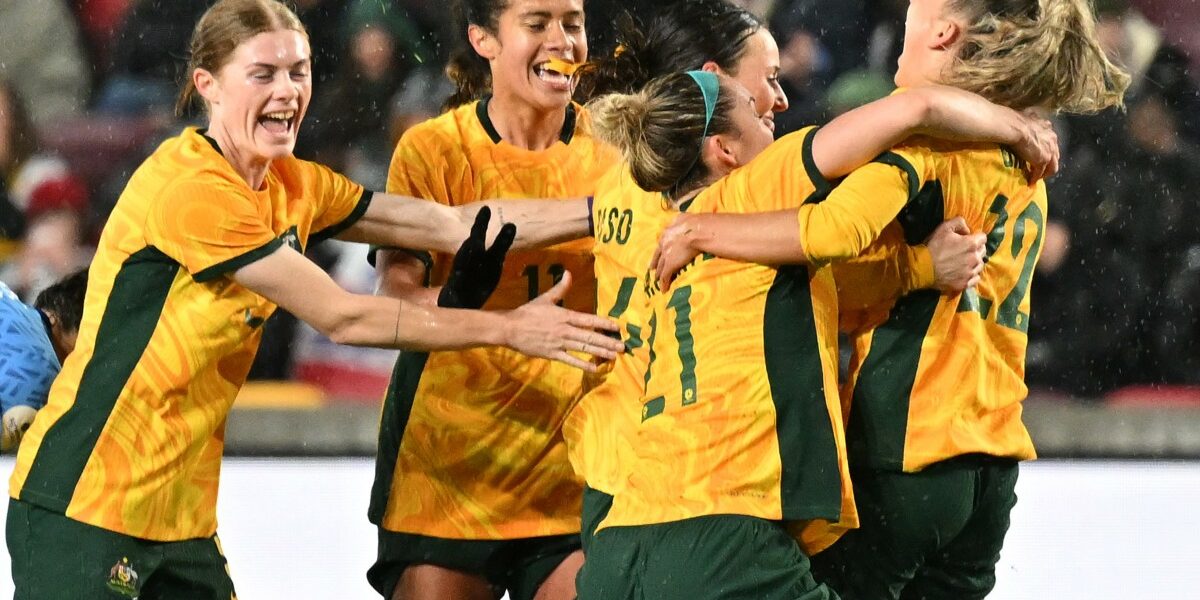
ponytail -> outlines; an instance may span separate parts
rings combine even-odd
[[[477,26],[495,35],[498,30],[499,17],[508,5],[507,0],[456,0],[454,6],[455,20],[459,34],[458,47],[454,51],[446,68],[446,74],[455,86],[455,91],[447,101],[445,108],[450,109],[478,100],[490,92],[492,86],[490,65],[486,59],[478,54],[471,45],[467,33],[470,26]]]

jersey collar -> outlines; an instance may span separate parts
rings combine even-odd
[[[476,106],[476,115],[485,131],[493,143],[499,144],[502,139],[489,116],[487,108],[492,96],[489,94],[481,99]],[[575,106],[573,102],[566,107],[566,113],[559,138],[564,144],[569,144],[573,138],[575,132],[577,119]]]

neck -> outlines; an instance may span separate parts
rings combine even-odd
[[[254,156],[241,150],[232,141],[232,137],[227,129],[217,124],[210,124],[206,134],[215,141],[220,148],[222,154],[234,169],[246,182],[252,191],[260,189],[270,164],[270,160]]]
[[[566,115],[565,108],[546,111],[527,105],[511,94],[496,91],[488,105],[488,115],[499,136],[510,144],[527,150],[536,151],[545,150],[559,140]]]

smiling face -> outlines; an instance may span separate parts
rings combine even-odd
[[[722,88],[722,94],[731,92],[737,95],[736,105],[731,116],[734,135],[730,136],[728,143],[735,159],[735,166],[739,167],[751,161],[773,142],[773,121],[764,117],[771,114],[769,107],[765,114],[758,107],[761,103],[742,85],[735,82]]]
[[[294,150],[297,132],[311,98],[310,51],[307,38],[301,33],[293,30],[277,30],[257,34],[238,45],[227,62],[214,73],[198,68],[193,75],[196,87],[208,104],[210,116],[210,134],[221,142],[224,150],[251,162],[263,162],[290,156]]]
[[[774,37],[763,27],[747,41],[744,53],[733,68],[736,73],[732,78],[743,86],[755,99],[755,108],[759,114],[763,115],[770,129],[774,131],[774,115],[787,109],[789,105],[786,95],[779,84],[780,58],[778,46]]]
[[[556,71],[549,65],[551,58],[577,64],[587,60],[587,48],[583,0],[511,0],[499,17],[496,32],[489,32],[478,26],[471,26],[472,42],[477,52],[490,62],[493,93],[517,98],[524,103],[542,110],[560,110],[570,102],[576,81],[574,77]]]

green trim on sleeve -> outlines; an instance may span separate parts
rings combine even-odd
[[[813,145],[817,131],[819,131],[820,127],[813,127],[805,136],[802,146],[802,160],[805,171],[808,177],[813,184],[815,189],[814,197],[822,198],[832,191],[834,184],[827,180],[825,176],[821,173],[815,162],[813,154]]]
[[[916,197],[921,186],[921,182],[915,169],[909,161],[900,155],[889,151],[882,154],[873,161],[878,163],[890,165],[900,169],[906,173],[908,180],[908,198],[910,202]]]
[[[263,245],[240,255],[204,269],[194,274],[193,279],[200,283],[209,282],[239,269],[271,254],[283,245],[284,241],[280,238],[275,238]]]
[[[374,192],[364,188],[360,199],[355,207],[348,216],[341,221],[331,226],[325,228],[311,235],[308,246],[310,247],[314,244],[335,237],[355,224],[366,212],[373,198]]]

